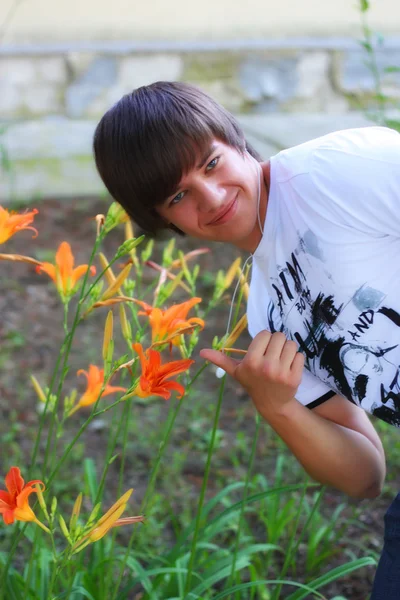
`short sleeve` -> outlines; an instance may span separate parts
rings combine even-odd
[[[310,373],[307,369],[304,369],[301,383],[296,394],[296,398],[300,403],[309,408],[314,408],[335,395],[337,393],[314,375]]]
[[[400,238],[400,134],[394,130],[382,127],[368,127],[338,132],[333,136],[326,136],[323,143],[313,151],[310,164],[310,174],[316,193],[328,200],[321,209],[327,211],[326,218],[333,223],[340,223],[346,227],[374,235],[391,235]]]

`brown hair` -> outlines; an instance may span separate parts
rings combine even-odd
[[[220,105],[198,88],[181,82],[158,82],[137,89],[121,98],[101,119],[95,131],[93,147],[97,169],[111,196],[120,203],[135,222],[146,232],[152,235],[168,226],[154,209],[174,193],[183,175],[192,169],[199,153],[204,152],[212,138],[216,138],[243,153],[246,149],[259,161],[259,156],[245,141],[244,134],[235,118]],[[176,231],[182,233],[178,228],[171,226]]]

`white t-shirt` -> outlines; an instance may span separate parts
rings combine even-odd
[[[306,358],[306,368],[296,398],[303,404],[312,408],[337,393],[386,421],[400,427],[400,135],[393,130],[380,127],[367,127],[336,132],[282,152],[271,158],[271,183],[263,237],[254,254],[248,308],[249,332],[253,336],[262,330],[283,331],[288,338],[296,341]]]

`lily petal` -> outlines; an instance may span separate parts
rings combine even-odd
[[[23,488],[24,486],[24,480],[21,475],[20,469],[17,467],[11,467],[8,473],[5,478],[6,487],[8,491],[12,498],[16,498]]]

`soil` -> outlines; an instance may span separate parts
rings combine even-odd
[[[63,339],[62,322],[62,306],[52,283],[45,274],[38,275],[30,265],[1,261],[0,266],[1,291],[0,304],[0,408],[1,414],[0,433],[3,449],[6,443],[16,464],[28,464],[38,420],[37,400],[29,382],[29,374],[33,373],[44,385],[52,370]],[[76,198],[67,200],[48,200],[35,204],[39,211],[34,224],[39,232],[38,238],[31,240],[29,232],[21,232],[2,246],[2,252],[24,254],[42,260],[52,261],[55,250],[64,239],[71,243],[77,264],[87,263],[92,249],[95,235],[95,224],[91,216],[106,211],[106,202],[100,199]],[[346,502],[345,514],[350,516],[355,505],[361,504],[356,517],[364,529],[350,523],[338,548],[340,552],[324,569],[347,562],[346,540],[357,539],[361,548],[358,553],[351,547],[356,556],[378,555],[382,544],[383,528],[383,515],[400,480],[393,479],[391,490],[376,500],[351,501],[342,494],[331,489],[326,492],[324,499],[324,513],[330,515],[340,503]],[[217,458],[218,475],[245,476],[245,463],[242,472],[233,469],[229,456],[237,440],[238,429],[251,436],[254,431],[254,410],[245,393],[230,381],[227,385],[219,427],[224,436]],[[98,364],[106,312],[105,308],[99,314],[83,323],[73,345],[66,387],[77,386],[76,370],[86,368],[90,362]],[[322,590],[328,599],[340,594],[350,600],[368,600],[375,569],[370,567],[358,571]],[[212,288],[213,273],[220,268],[227,268],[237,255],[236,250],[211,244],[212,252],[198,258],[201,270],[209,275],[200,279],[199,293],[206,299]],[[127,479],[132,481],[138,503],[143,494],[151,456],[145,443],[139,441],[133,448],[135,459],[126,463]],[[192,447],[182,469],[186,487],[194,495],[198,495],[204,469],[204,452]],[[107,437],[107,419],[88,429],[85,439],[85,455],[102,460]],[[226,305],[213,312],[208,319],[199,347],[209,346],[213,337],[225,333],[228,310],[228,298]],[[265,474],[270,472],[275,459],[273,439],[266,426],[260,439],[255,469]],[[216,378],[210,375],[202,379],[202,386],[197,398],[209,404],[216,401],[219,383]],[[159,405],[158,414],[146,407],[139,407],[142,428],[150,427],[155,414],[161,423],[166,417],[168,407],[167,403]],[[188,448],[191,433],[185,422],[177,423],[176,450]],[[106,240],[103,249],[109,259],[122,241],[121,233],[112,232]],[[187,251],[198,247],[192,240],[180,239],[178,243],[182,250]],[[77,472],[82,469],[78,454],[73,465]],[[79,391],[85,387],[84,378],[80,378]],[[211,479],[209,492],[212,496],[214,484]],[[244,336],[242,343],[244,348],[249,340]]]

